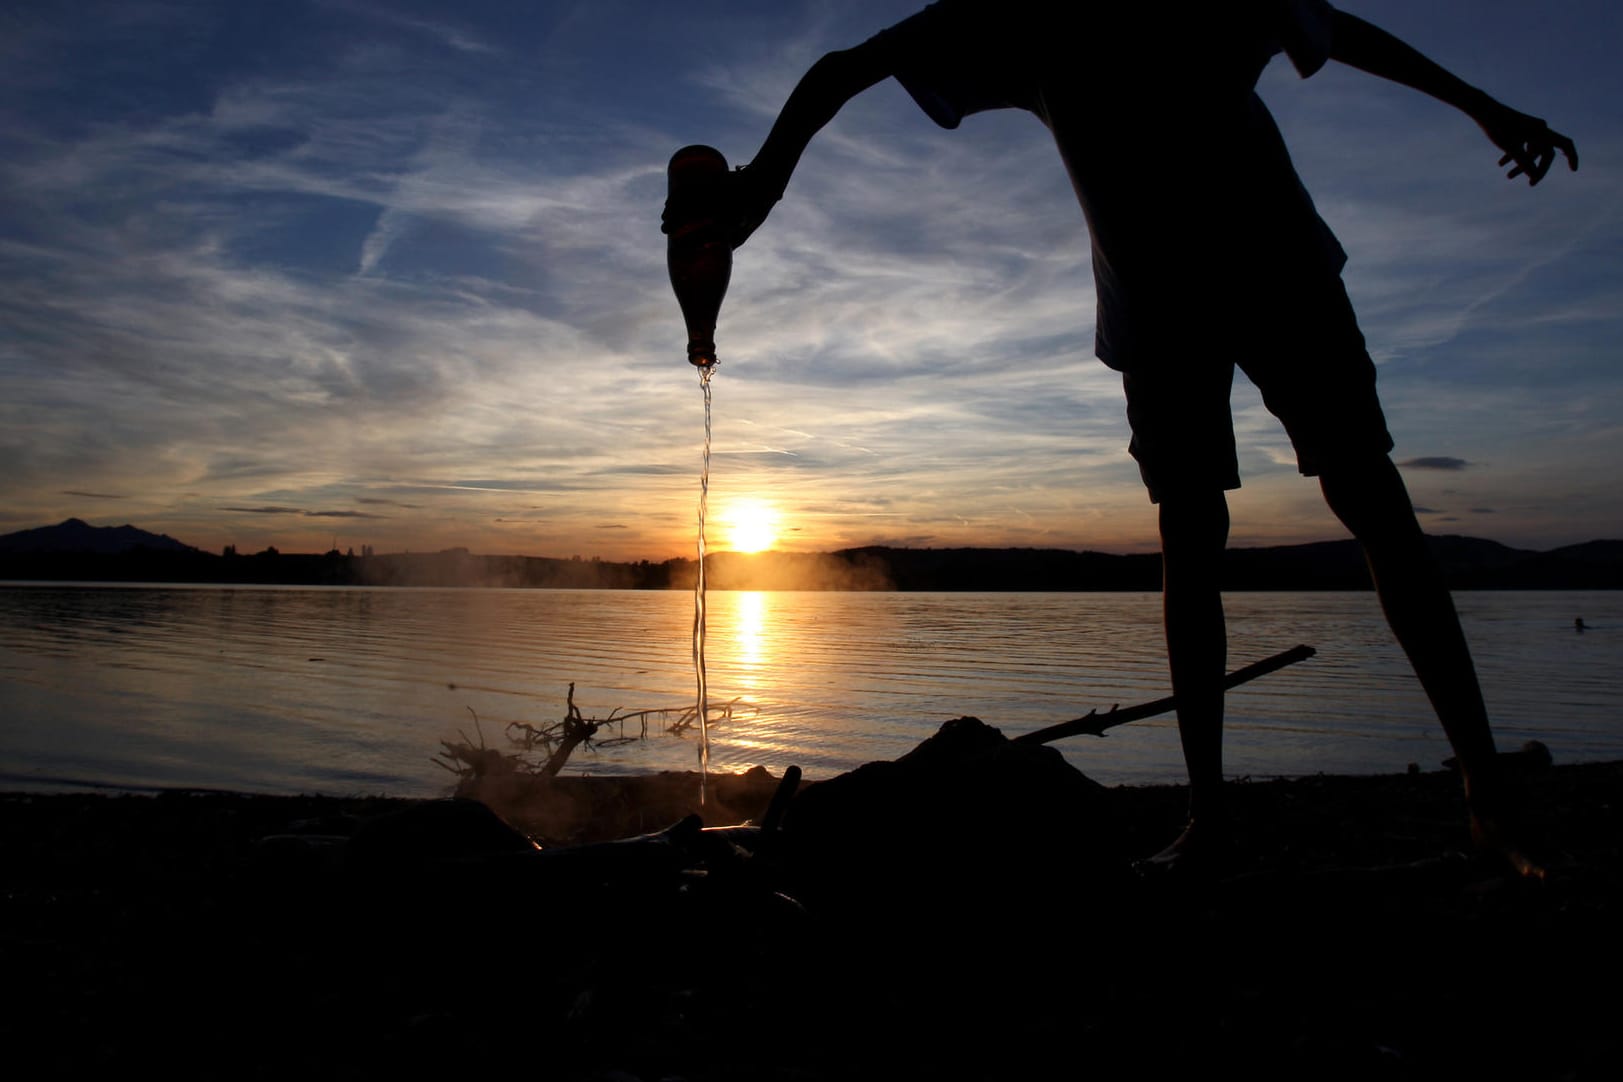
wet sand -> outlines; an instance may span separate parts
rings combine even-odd
[[[1233,787],[1243,844],[1225,874],[1200,883],[1144,883],[1117,872],[1029,897],[975,880],[976,868],[997,867],[983,838],[954,856],[973,890],[875,891],[831,919],[795,908],[756,882],[606,876],[591,889],[560,891],[454,859],[369,877],[344,864],[344,840],[362,824],[421,802],[177,792],[148,796],[0,795],[0,940],[14,1008],[0,1014],[8,1057],[28,1077],[77,1077],[149,1067],[168,1077],[464,1077],[488,1071],[567,1079],[1017,1078],[1236,1070],[1248,1077],[1428,1078],[1467,1072],[1546,1078],[1617,1078],[1623,763],[1554,766],[1526,778],[1526,819],[1553,872],[1544,884],[1516,882],[1469,858],[1457,779],[1446,773],[1247,782]],[[642,788],[598,778],[573,783],[604,834],[623,831],[610,806],[648,826],[679,817],[697,797],[691,776],[667,776]],[[1166,787],[1106,789],[1113,843],[1122,851],[1151,852],[1181,823],[1183,791]],[[737,783],[727,814],[760,814],[771,779]],[[880,852],[913,853],[915,839],[876,823]]]

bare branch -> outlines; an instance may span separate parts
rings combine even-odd
[[[1016,737],[1014,741],[1025,743],[1045,743],[1075,735],[1085,734],[1101,736],[1110,728],[1172,711],[1177,707],[1175,695],[1122,709],[1116,706],[1101,716],[1096,709],[1085,716]],[[1299,645],[1293,648],[1239,669],[1225,677],[1222,688],[1228,690],[1254,679],[1313,656],[1316,652],[1312,646]]]

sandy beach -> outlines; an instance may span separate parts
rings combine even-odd
[[[1549,1079],[1615,1078],[1620,1065],[1617,986],[1621,762],[1547,767],[1526,777],[1526,820],[1552,871],[1545,883],[1518,882],[1470,858],[1458,781],[1448,772],[1241,782],[1233,787],[1243,844],[1223,874],[1191,883],[1144,882],[1124,873],[1126,853],[1154,851],[1182,821],[1179,787],[1100,789],[1100,834],[1065,852],[1006,809],[977,806],[996,793],[962,793],[963,822],[874,822],[855,845],[866,879],[799,906],[770,877],[645,868],[537,878],[506,861],[446,853],[360,873],[347,840],[425,803],[381,798],[279,797],[191,791],[141,795],[11,794],[0,796],[5,966],[15,1005],[0,1024],[20,1077],[77,1077],[147,1068],[169,1077],[465,1077],[491,1070],[562,1079],[760,1079],[1109,1077],[1195,1068],[1255,1076],[1426,1078],[1475,1072]],[[669,776],[639,793],[622,781],[584,779],[606,836],[624,830],[602,808],[616,804],[645,822],[679,819],[697,796],[690,777]],[[759,816],[773,780],[734,781],[726,816]],[[1040,850],[1057,873],[1021,878]]]

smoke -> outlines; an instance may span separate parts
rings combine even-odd
[[[752,553],[719,552],[707,557],[707,587],[720,590],[859,591],[887,590],[893,585],[888,567],[880,557],[866,553],[844,554],[807,554],[774,552]],[[694,568],[690,565],[673,574],[673,585],[691,585]]]

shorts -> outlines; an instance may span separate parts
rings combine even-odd
[[[1330,288],[1292,290],[1287,297],[1269,297],[1270,309],[1278,316],[1233,348],[1234,357],[1214,356],[1211,345],[1158,351],[1156,356],[1123,368],[1123,379],[1132,438],[1129,450],[1138,463],[1152,503],[1178,491],[1209,492],[1241,487],[1229,397],[1236,362],[1261,392],[1266,408],[1282,421],[1295,449],[1301,474],[1313,477],[1339,461],[1365,461],[1388,454],[1394,446],[1375,390],[1376,372],[1340,278]]]

